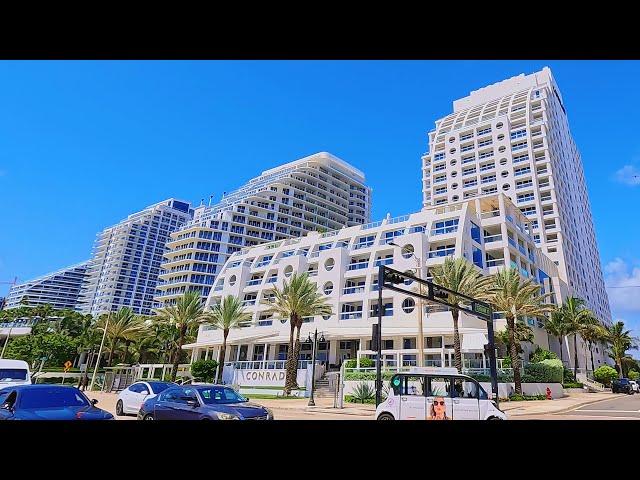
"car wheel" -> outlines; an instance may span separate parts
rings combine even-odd
[[[395,420],[395,419],[392,414],[387,413],[383,413],[378,416],[377,420],[387,420],[385,421],[391,420]]]
[[[123,402],[120,400],[119,399],[116,405],[116,415],[119,416],[124,416],[123,406]]]
[[[504,419],[497,417],[489,417],[488,420],[493,421],[493,420],[497,420],[501,421]]]
[[[143,421],[151,421],[155,420],[155,419],[152,414],[148,414],[143,417]]]

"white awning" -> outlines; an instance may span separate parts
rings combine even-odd
[[[464,351],[484,351],[484,346],[487,342],[487,338],[486,334],[482,333],[465,333],[463,335],[461,349]]]
[[[242,335],[236,335],[232,338],[231,334],[227,339],[227,345],[236,344],[234,343],[273,337],[277,336],[279,334],[276,332],[265,332],[265,333],[241,336]],[[222,336],[219,338],[213,339],[208,341],[198,342],[183,345],[182,349],[189,349],[215,346],[222,345],[223,341]]]

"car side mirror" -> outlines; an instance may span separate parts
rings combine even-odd
[[[185,400],[187,404],[188,405],[192,407],[198,407],[199,405],[199,403],[197,399],[193,397],[182,397],[182,400]]]
[[[94,407],[98,402],[98,400],[96,399],[92,399],[91,402],[91,403]]]

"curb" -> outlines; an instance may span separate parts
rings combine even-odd
[[[347,409],[341,408],[343,409],[337,408],[326,408],[308,407],[304,410],[307,412],[315,412],[336,414],[356,416],[361,416],[366,415],[373,416],[376,411],[362,410],[348,409],[351,411],[344,411]]]
[[[611,398],[597,399],[584,401],[575,404],[569,407],[563,407],[558,410],[536,413],[524,412],[512,413],[510,414],[508,410],[505,413],[512,416],[537,415],[552,415],[564,413],[574,410],[582,406],[603,401],[611,400],[613,397]]]

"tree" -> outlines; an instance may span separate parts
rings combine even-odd
[[[221,368],[218,369],[218,373],[215,382],[219,382],[222,375],[226,353],[227,339],[230,329],[241,328],[249,325],[252,315],[246,312],[239,298],[231,295],[228,295],[222,299],[221,303],[214,305],[203,317],[203,321],[222,331],[223,335],[223,341],[220,354],[220,362]]]
[[[595,325],[597,321],[593,312],[586,308],[584,300],[577,297],[568,297],[557,311],[560,312],[556,315],[561,315],[566,327],[567,334],[573,334],[574,346],[574,377],[577,377],[578,359],[577,336],[590,328],[589,325]]]
[[[523,352],[522,343],[532,343],[534,339],[534,335],[532,329],[525,323],[521,321],[517,321],[515,324],[515,331],[516,347],[519,357]],[[499,331],[495,334],[496,340],[498,344],[504,346],[506,352],[510,352],[511,346],[510,333],[508,329]]]
[[[636,339],[630,335],[630,330],[625,330],[625,326],[623,321],[619,321],[608,327],[605,337],[606,342],[610,344],[610,351],[609,355],[615,362],[618,369],[619,377],[623,378],[623,359],[626,355],[626,350],[637,348],[637,339]]]
[[[550,316],[544,320],[544,327],[548,334],[555,336],[558,340],[559,345],[560,357],[561,361],[563,361],[563,346],[562,342],[564,338],[568,332],[568,326],[562,313],[559,308],[552,311]]]
[[[128,344],[134,339],[143,334],[146,328],[143,318],[136,316],[129,307],[124,307],[115,312],[110,312],[99,319],[98,324],[99,328],[103,332],[108,319],[107,332],[107,337],[109,340],[110,350],[108,360],[108,365],[112,366],[113,355],[118,346],[119,342],[124,340]],[[125,360],[126,358],[126,347],[125,349]]]
[[[182,297],[178,298],[176,304],[167,306],[156,311],[160,321],[174,328],[177,333],[177,338],[175,344],[175,350],[173,356],[173,367],[171,375],[171,382],[176,380],[178,366],[185,339],[189,333],[197,329],[199,322],[203,319],[204,309],[202,305],[201,296],[200,292],[196,290],[190,290],[184,293]]]
[[[205,382],[210,382],[214,381],[218,365],[218,361],[211,359],[207,360],[200,360],[196,361],[191,364],[191,373],[195,379],[201,379]]]
[[[593,323],[588,323],[584,325],[580,333],[581,336],[587,345],[590,355],[592,371],[593,373],[595,370],[594,360],[593,353],[593,345],[603,340],[606,336],[606,330],[598,321]]]
[[[434,283],[446,288],[474,298],[483,296],[487,289],[488,282],[472,264],[463,258],[458,258],[454,259],[447,257],[442,265],[435,266],[431,271]],[[451,310],[453,320],[454,340],[454,363],[459,372],[462,372],[463,366],[459,328],[459,317],[460,309],[453,307]],[[458,305],[461,299],[454,294],[449,294],[447,301],[452,304]]]
[[[516,393],[522,395],[520,364],[517,347],[516,330],[516,318],[533,317],[543,318],[553,308],[551,304],[544,303],[549,294],[540,294],[540,285],[536,284],[531,278],[523,279],[516,268],[503,269],[491,277],[491,283],[486,294],[488,300],[497,312],[503,312],[506,320],[509,339],[510,354]]]
[[[273,299],[268,301],[269,308],[268,312],[277,317],[290,320],[290,338],[287,352],[285,386],[284,391],[285,395],[289,395],[292,390],[298,388],[296,377],[300,348],[300,331],[304,317],[332,314],[332,310],[327,302],[327,298],[318,292],[316,284],[311,281],[307,273],[294,273],[289,281],[284,280],[282,289],[275,287]]]

